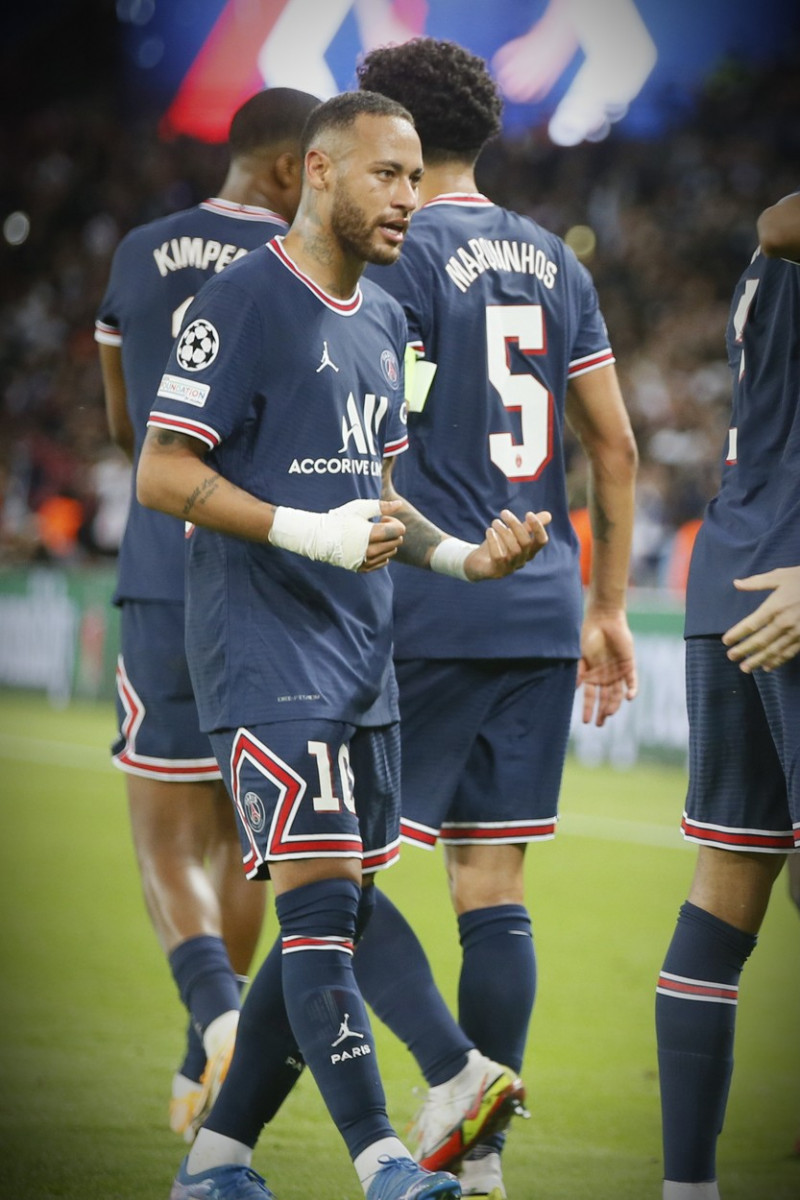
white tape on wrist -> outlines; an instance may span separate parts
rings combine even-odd
[[[271,544],[316,561],[321,561],[355,572],[363,563],[366,556],[372,525],[372,518],[380,515],[380,501],[362,499],[353,501],[324,513],[315,513],[282,506],[276,508],[268,539]]]
[[[465,562],[468,556],[477,548],[477,544],[469,543],[454,537],[448,537],[435,548],[430,560],[430,566],[433,571],[468,581],[468,577],[465,569]]]

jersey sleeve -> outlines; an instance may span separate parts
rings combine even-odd
[[[394,366],[398,380],[389,412],[383,451],[384,457],[394,457],[408,449],[408,433],[405,370],[406,372],[405,352],[408,341],[408,325],[404,314],[396,305],[392,305],[394,312],[394,335],[393,339],[395,359]]]
[[[106,290],[98,310],[95,323],[95,340],[99,343],[114,346],[121,346],[123,338],[122,329],[125,311],[126,282],[130,287],[130,270],[126,264],[129,258],[131,241],[130,234],[119,245],[114,254]]]
[[[568,376],[570,380],[597,368],[613,364],[615,359],[609,340],[607,328],[599,306],[598,296],[590,273],[577,259],[572,251],[566,248],[568,257],[565,265],[573,272],[577,302],[575,336],[569,354]]]
[[[253,398],[253,390],[264,348],[264,333],[258,306],[246,289],[220,275],[202,286],[187,312],[182,331],[173,346],[148,419],[148,425],[183,433],[196,438],[213,450],[244,423]]]

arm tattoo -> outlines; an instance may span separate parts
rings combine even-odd
[[[395,516],[404,523],[406,529],[402,546],[397,554],[398,561],[421,567],[425,565],[429,553],[444,539],[444,535],[440,529],[425,517],[410,503],[404,502],[404,506]]]
[[[171,446],[177,444],[183,440],[182,436],[172,431],[166,429],[155,427],[153,430],[153,440],[160,446]]]
[[[614,527],[614,523],[608,516],[605,510],[595,497],[592,497],[591,514],[591,524],[593,537],[599,542],[609,542]]]
[[[187,520],[195,505],[201,507],[212,497],[219,487],[220,481],[220,477],[216,475],[210,475],[189,495],[182,511],[182,516]]]
[[[397,493],[391,478],[394,459],[384,459],[382,478],[382,499],[387,500],[402,500],[403,506],[395,515],[406,527],[403,543],[397,555],[397,560],[414,566],[425,567],[427,555],[447,536],[443,532],[408,501]]]

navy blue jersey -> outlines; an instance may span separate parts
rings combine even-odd
[[[187,307],[204,282],[250,250],[288,227],[279,215],[263,208],[242,206],[214,198],[195,207],[136,228],[123,239],[114,256],[108,286],[97,316],[95,340],[121,347],[128,410],[135,434],[135,467],[145,435],[147,418],[173,342],[180,330]],[[184,600],[183,523],[173,517],[139,506],[134,489],[120,555],[116,600]]]
[[[736,591],[733,579],[800,563],[800,264],[768,257],[757,251],[735,288],[726,335],[728,358],[733,380],[731,425],[723,458],[720,491],[708,506],[694,546],[688,582],[685,627],[687,636],[721,634],[756,608],[765,597]]]
[[[507,507],[521,518],[527,510],[551,512],[550,541],[533,562],[504,580],[467,587],[460,581],[394,564],[397,657],[578,657],[582,601],[578,543],[569,520],[563,447],[567,380],[614,361],[591,277],[563,241],[527,218],[500,208],[481,195],[448,195],[435,198],[415,214],[399,263],[387,268],[370,268],[370,274],[405,306],[411,340],[437,368],[423,411],[409,414],[410,449],[394,472],[398,491],[450,532],[470,541],[482,542],[489,521]]]
[[[192,435],[209,446],[208,462],[224,477],[259,498],[275,504],[322,512],[357,498],[380,499],[382,460],[407,446],[402,361],[407,333],[403,311],[379,288],[367,280],[347,302],[330,297],[296,267],[277,238],[208,282],[193,302],[158,389],[149,424]],[[207,731],[272,721],[321,717],[362,725],[383,724],[396,717],[391,657],[391,579],[387,570],[360,575],[265,544],[236,539],[198,527],[190,538],[187,571],[187,652],[203,728]]]

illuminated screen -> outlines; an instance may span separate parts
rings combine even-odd
[[[129,93],[157,108],[164,136],[183,134],[213,142],[225,140],[232,112],[255,91],[267,86],[293,86],[324,98],[355,85],[355,63],[366,49],[423,34],[455,40],[487,60],[505,99],[504,131],[511,135],[545,127],[552,142],[563,145],[604,138],[613,124],[629,136],[656,137],[688,112],[703,81],[729,61],[774,62],[800,32],[800,4],[795,0],[468,0],[169,0],[118,0],[117,12],[123,24]]]

